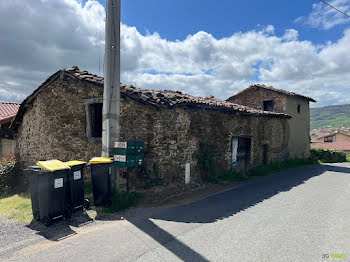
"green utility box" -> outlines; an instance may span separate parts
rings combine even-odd
[[[132,167],[141,166],[143,161],[143,156],[144,158],[143,151],[144,145],[142,141],[128,141],[124,142],[117,142],[115,143],[114,160],[115,165],[121,167]]]
[[[127,155],[132,154],[130,155],[136,154],[143,153],[143,150],[144,146],[142,141],[127,141],[125,142],[115,142],[115,155]]]

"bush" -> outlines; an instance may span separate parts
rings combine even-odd
[[[198,152],[194,153],[194,157],[197,161],[200,170],[202,175],[202,179],[206,182],[213,183],[218,183],[228,181],[243,181],[249,178],[245,175],[238,172],[232,168],[226,169],[220,168],[217,159],[214,154],[213,147],[209,139],[206,141],[200,143]]]
[[[20,173],[18,168],[17,168],[15,155],[11,153],[6,157],[3,157],[0,162],[0,193],[8,193],[16,187],[18,183]]]
[[[137,192],[115,192],[112,199],[112,205],[109,207],[103,207],[104,212],[108,213],[112,213],[121,210],[134,206],[138,204],[141,198],[141,194]]]
[[[333,150],[326,150],[322,148],[314,148],[310,150],[310,152],[311,156],[309,157],[313,160],[316,160],[321,162],[332,163],[345,162],[347,161],[346,154],[345,152]]]
[[[218,166],[213,149],[210,140],[206,140],[208,141],[202,142],[200,143],[198,152],[194,153],[194,157],[197,161],[200,171],[201,171],[203,180],[207,182],[213,182],[217,181],[217,174],[218,176],[217,167]]]

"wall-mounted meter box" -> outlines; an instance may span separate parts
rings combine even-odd
[[[124,142],[115,142],[114,157],[114,162],[116,166],[123,167],[132,167],[141,166],[143,161],[143,156],[144,143],[141,141],[128,141]]]
[[[115,154],[124,155],[128,154],[132,154],[143,153],[144,143],[141,141],[127,141],[125,142],[115,142]]]

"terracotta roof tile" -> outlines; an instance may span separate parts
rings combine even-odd
[[[335,131],[337,132],[330,133],[320,136],[315,139],[318,139],[328,137],[333,136],[337,134],[341,134],[347,136],[349,136],[350,138],[350,135],[347,134],[339,131]]]
[[[210,110],[217,110],[227,112],[232,112],[238,114],[261,116],[267,116],[287,118],[291,118],[289,115],[281,113],[271,112],[254,109],[249,107],[232,103],[227,101],[223,101],[211,96],[205,98],[188,95],[178,91],[166,90],[153,90],[136,87],[131,85],[127,85],[120,83],[122,97],[127,97],[144,104],[162,108],[172,108],[176,106],[203,108]],[[77,66],[73,66],[73,67],[60,70],[50,76],[31,94],[23,101],[15,118],[11,126],[15,131],[19,126],[27,107],[47,85],[59,77],[67,76],[99,86],[103,88],[104,82],[104,78],[90,73],[87,71],[80,71]]]
[[[154,90],[141,88],[130,85],[121,84],[121,95],[127,96],[142,103],[148,104],[159,107],[191,106],[203,107],[225,111],[235,111],[244,114],[277,116],[284,117],[290,117],[285,114],[265,111],[259,110],[225,101],[220,100],[212,96],[204,97],[198,97],[182,93],[182,92],[170,90]],[[104,78],[91,74],[86,71],[80,71],[78,67],[74,66],[72,68],[64,69],[63,71],[68,74],[81,80],[100,85],[104,85]]]
[[[1,102],[0,103],[0,124],[4,124],[10,122],[14,118],[17,113],[20,106],[21,105],[17,103]]]
[[[259,88],[261,88],[279,93],[290,96],[294,96],[308,100],[312,102],[317,102],[317,101],[310,97],[304,96],[293,92],[285,91],[287,90],[273,88],[272,86],[268,86],[261,84],[252,84],[247,88],[243,90],[240,91],[233,96],[232,96],[229,98],[227,100],[247,91],[247,90],[258,87]]]
[[[342,142],[334,142],[316,143],[311,143],[311,148],[321,148],[331,150],[337,150],[341,151],[346,150],[350,150],[350,141],[346,141]]]

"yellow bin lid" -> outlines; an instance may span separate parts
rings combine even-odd
[[[111,158],[99,157],[96,157],[92,158],[89,162],[89,164],[95,164],[108,163],[112,163],[113,161],[113,157]]]
[[[65,164],[71,167],[72,166],[81,165],[82,164],[86,164],[86,162],[82,161],[76,161],[75,160],[71,161],[65,162]]]
[[[49,160],[47,161],[41,161],[37,162],[37,165],[43,169],[47,171],[53,172],[54,171],[59,170],[70,169],[70,167],[61,161],[57,160]]]

